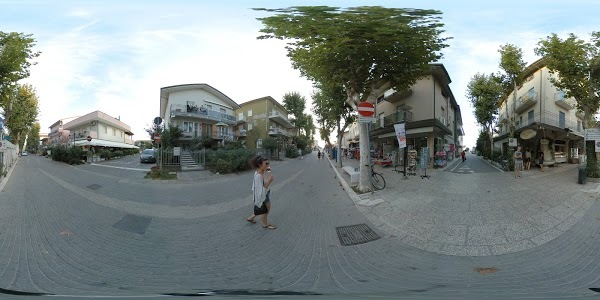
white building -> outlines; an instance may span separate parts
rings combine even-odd
[[[160,115],[163,120],[165,125],[172,126],[176,126],[182,129],[183,133],[183,140],[189,140],[206,136],[210,137],[214,140],[221,142],[234,140],[234,127],[237,123],[234,112],[241,107],[234,101],[226,95],[207,84],[186,84],[160,88]]]
[[[69,131],[69,143],[82,147],[87,150],[88,146],[92,146],[112,148],[139,148],[134,146],[132,138],[133,134],[131,131],[130,126],[121,121],[120,118],[116,118],[100,111],[95,111],[75,119],[63,125],[63,129]],[[87,136],[91,137],[91,141],[87,141]]]

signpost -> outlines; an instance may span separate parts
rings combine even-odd
[[[422,180],[423,178],[427,178],[430,179],[430,175],[429,177],[426,172],[428,164],[428,159],[429,159],[428,155],[429,151],[428,152],[428,147],[423,147],[421,153],[421,158],[420,165],[422,172],[425,172],[421,176]]]
[[[373,104],[367,101],[364,102],[360,102],[357,106],[357,108],[359,115],[359,123],[366,123],[367,132],[366,133],[367,138],[366,141],[366,147],[363,148],[368,150],[366,154],[369,160],[365,166],[371,167],[370,161],[371,157],[370,150],[369,152],[370,147],[369,134],[369,124],[376,121],[374,117],[375,113],[375,108]],[[362,169],[362,164],[361,167]]]
[[[375,110],[374,105],[369,102],[360,102],[357,108],[359,115],[363,116],[364,117],[368,117],[373,118],[375,113]]]

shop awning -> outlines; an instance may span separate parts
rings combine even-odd
[[[93,140],[89,142],[86,140],[80,140],[75,142],[76,147],[77,146],[100,146],[105,147],[124,148],[134,149],[132,148],[140,149],[137,146],[129,144],[111,141],[102,140],[96,139],[91,139]]]

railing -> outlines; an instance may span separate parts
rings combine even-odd
[[[245,130],[240,130],[236,132],[235,135],[240,136],[247,136],[247,131]]]
[[[289,122],[289,120],[287,116],[280,113],[281,112],[276,111],[272,111],[269,113],[269,117],[280,117],[284,119]]]
[[[202,117],[213,120],[226,122],[232,124],[236,123],[236,116],[232,115],[218,111],[207,109],[202,106],[201,107],[184,105],[180,104],[171,104],[171,113],[175,114],[195,116]]]
[[[269,128],[269,134],[279,134],[287,136],[291,135],[290,134],[287,130],[280,129],[276,128],[276,129],[271,128],[270,130]]]
[[[559,115],[547,111],[543,111],[540,115],[540,113],[535,114],[533,118],[529,118],[521,123],[517,123],[516,128],[518,129],[532,125],[535,122],[541,122],[541,123],[557,127],[563,129],[567,128],[573,131],[578,133],[583,134],[583,129],[580,123],[576,121],[567,120],[566,118],[561,119]]]
[[[371,130],[373,130],[391,126],[396,123],[401,122],[412,122],[413,120],[413,116],[412,112],[408,111],[398,111],[384,117],[384,123],[382,127],[381,120],[377,119],[375,123],[371,126]]]

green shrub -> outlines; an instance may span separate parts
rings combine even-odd
[[[118,151],[114,151],[113,153],[115,158],[116,157],[122,157],[124,156],[124,152],[119,150]]]
[[[595,151],[595,146],[593,141],[591,142],[587,142],[586,146],[587,148],[586,150],[588,154],[587,164],[586,169],[587,167],[587,176],[589,177],[596,178],[600,178],[600,170],[597,163],[597,159]]]
[[[215,172],[224,173],[222,174],[243,171],[251,169],[249,162],[256,154],[255,150],[251,149],[240,148],[229,150],[225,149],[213,150],[206,150],[206,168]]]
[[[296,158],[299,156],[298,151],[298,150],[295,145],[292,145],[287,148],[286,148],[285,152],[285,156],[289,158]]]

